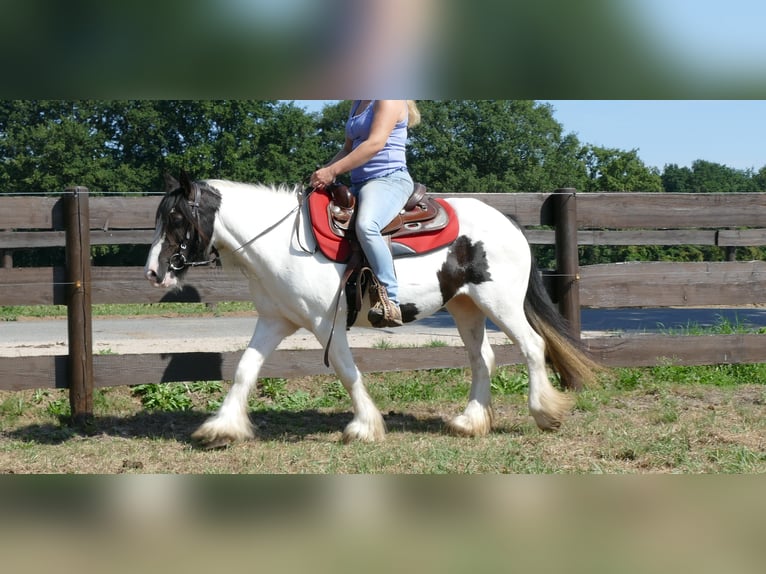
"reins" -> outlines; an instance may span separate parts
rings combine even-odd
[[[209,260],[193,261],[188,261],[186,254],[191,238],[191,232],[192,228],[199,230],[199,212],[201,192],[199,186],[195,181],[191,183],[194,193],[194,199],[187,201],[195,222],[186,230],[186,239],[181,244],[177,252],[170,257],[169,264],[170,269],[177,272],[189,267],[209,266],[218,262],[218,252],[212,247],[212,256]],[[280,225],[291,216],[300,210],[304,200],[315,190],[311,189],[305,193],[300,195],[298,205],[292,209],[280,219],[235,249],[232,253],[237,253],[269,233]],[[306,248],[300,243],[299,230],[299,212],[294,228],[299,245],[303,251],[310,254],[315,253]]]

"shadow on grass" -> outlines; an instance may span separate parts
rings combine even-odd
[[[143,411],[131,416],[97,416],[75,425],[63,417],[59,423],[36,423],[3,433],[9,438],[30,443],[58,445],[76,438],[106,436],[128,438],[141,438],[171,440],[196,446],[196,442],[191,439],[191,435],[211,414],[195,410],[178,412]],[[265,441],[298,442],[315,433],[332,433],[340,431],[352,420],[351,412],[325,412],[310,409],[299,411],[256,411],[249,414],[255,428],[256,440]],[[441,417],[418,418],[412,415],[390,411],[384,418],[389,433],[403,432],[444,434],[446,425]]]

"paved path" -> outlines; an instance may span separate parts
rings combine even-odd
[[[245,348],[251,337],[257,319],[254,315],[242,317],[163,317],[119,319],[93,319],[94,352],[111,352],[123,354],[172,351],[235,351]],[[722,318],[733,324],[746,324],[752,327],[766,327],[766,309],[658,309],[582,310],[583,337],[598,335],[607,332],[647,332],[672,329],[682,329],[690,325],[708,327],[721,322]],[[67,330],[66,319],[54,320],[23,320],[11,322],[0,322],[0,356],[58,355],[67,353]],[[348,333],[352,347],[367,347],[419,345],[424,346],[436,341],[457,346],[462,344],[450,316],[445,311],[398,329],[376,329],[354,328]],[[320,343],[307,331],[302,329],[279,345],[283,349],[298,349],[321,348]],[[490,324],[489,332],[492,342],[505,343],[506,337]]]

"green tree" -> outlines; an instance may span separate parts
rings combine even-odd
[[[739,170],[720,164],[703,160],[697,160],[692,163],[691,168],[679,167],[675,164],[666,165],[662,175],[663,186],[667,192],[702,193],[719,193],[765,191],[764,183],[758,175],[764,172],[764,167],[759,174],[754,174],[749,170]]]
[[[95,192],[106,191],[121,193],[162,190],[162,176],[165,171],[176,173],[183,168],[197,178],[221,178],[274,183],[298,182],[309,174],[322,156],[316,118],[293,104],[274,101],[219,100],[215,101],[0,101],[0,183],[4,192],[41,191],[58,191],[70,185],[85,185]]]
[[[659,192],[663,191],[662,180],[658,170],[646,166],[638,156],[636,150],[626,151],[617,149],[594,146],[587,146],[584,159],[588,175],[588,179],[584,191],[618,191]]]
[[[574,135],[564,135],[562,126],[553,118],[551,106],[528,100],[452,100],[448,101],[418,101],[423,123],[410,131],[409,164],[414,177],[428,185],[435,191],[448,192],[476,192],[549,191],[558,187],[579,187],[585,180],[585,171],[578,159],[579,143]]]

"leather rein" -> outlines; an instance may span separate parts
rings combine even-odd
[[[174,271],[178,272],[188,267],[195,267],[219,264],[219,255],[216,249],[212,247],[211,258],[207,260],[193,261],[189,261],[187,256],[188,246],[192,238],[192,230],[199,229],[199,212],[201,192],[199,186],[196,182],[192,182],[192,187],[194,191],[194,200],[187,200],[194,222],[187,228],[186,233],[185,240],[181,242],[177,251],[169,258],[169,268]],[[313,190],[313,189],[301,195],[298,205],[277,221],[234,250],[233,253],[236,253],[270,232],[281,224],[300,209],[302,202]],[[298,219],[296,221],[296,235],[297,233]],[[304,251],[309,252],[302,246],[301,246]]]

